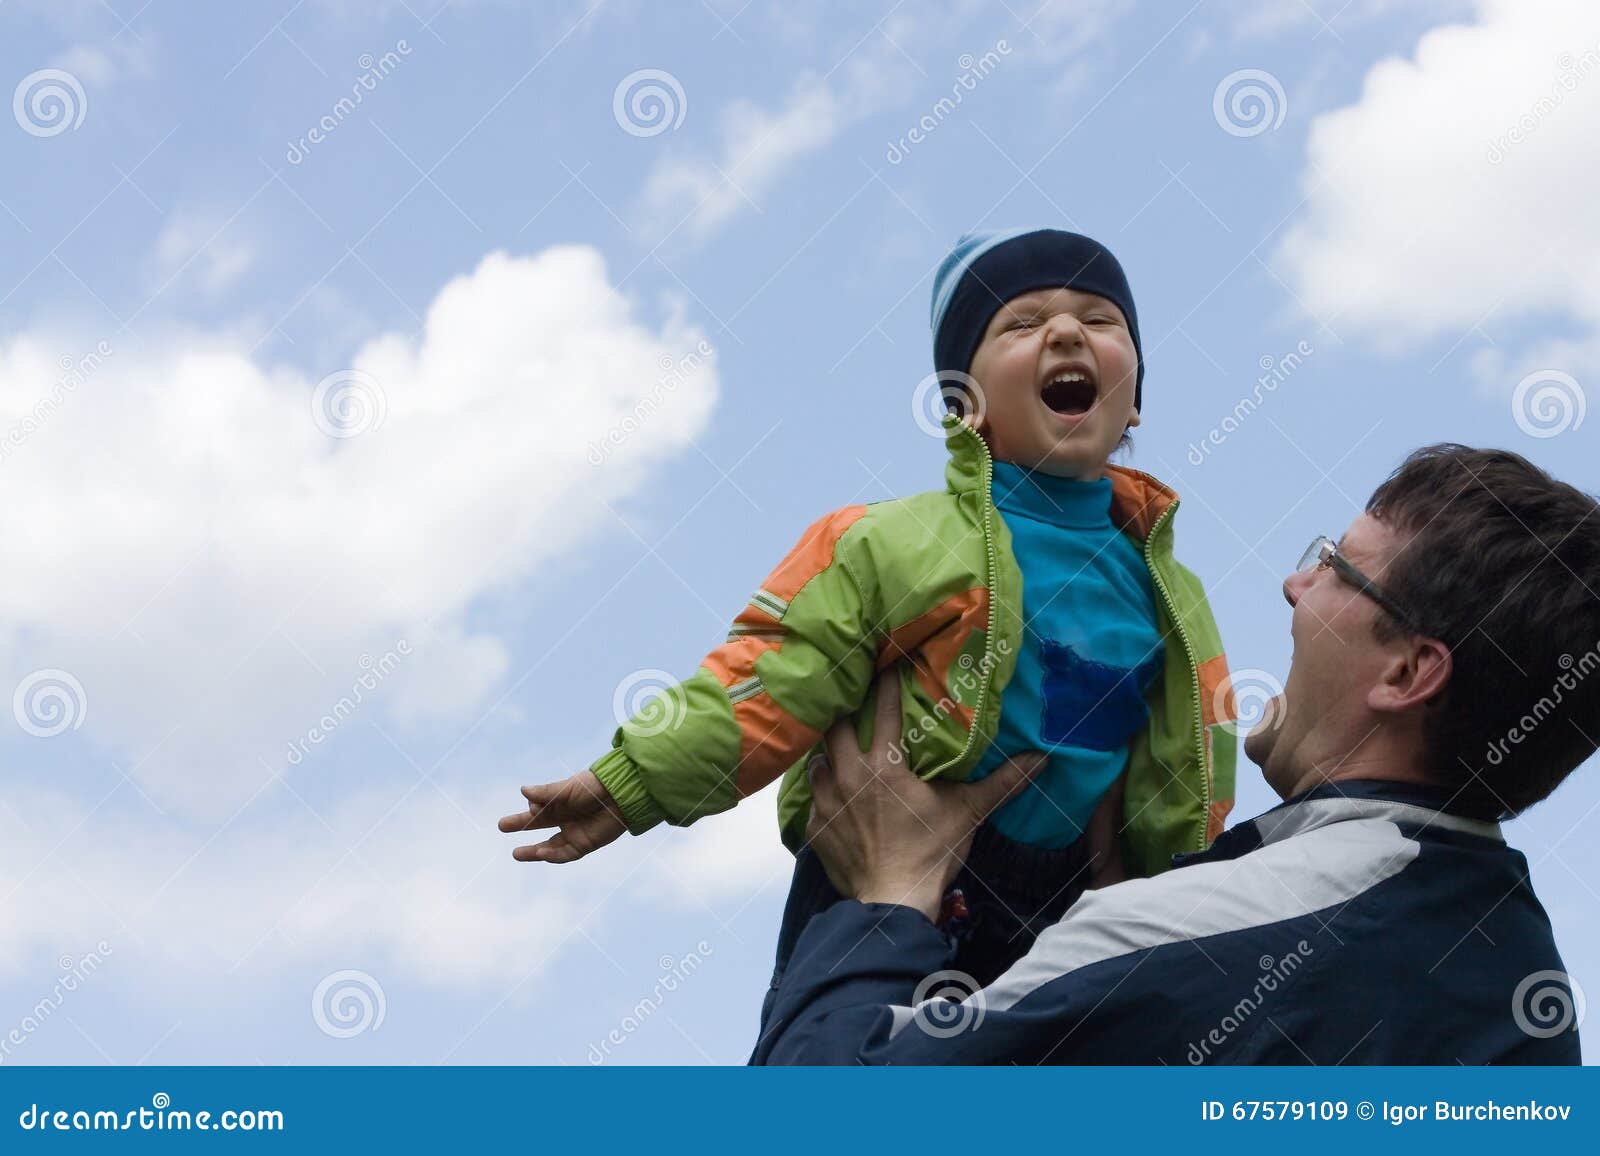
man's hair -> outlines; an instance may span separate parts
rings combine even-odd
[[[1443,693],[1428,704],[1425,731],[1429,769],[1435,779],[1458,790],[1458,801],[1491,813],[1515,814],[1543,799],[1600,746],[1600,506],[1593,497],[1555,479],[1517,454],[1446,443],[1417,449],[1378,487],[1366,511],[1398,534],[1404,545],[1376,582],[1416,618],[1421,631],[1451,646],[1453,672]],[[1402,624],[1381,613],[1376,628],[1381,641],[1406,633]]]

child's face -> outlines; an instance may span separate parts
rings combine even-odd
[[[990,321],[968,371],[981,391],[978,426],[995,458],[1051,475],[1091,480],[1101,476],[1107,459],[1129,426],[1140,424],[1134,401],[1138,361],[1132,338],[1121,310],[1106,298],[1068,288],[1035,290],[1009,300]],[[1077,381],[1061,381],[1063,374],[1079,376]]]

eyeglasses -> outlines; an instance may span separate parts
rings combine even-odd
[[[1331,567],[1339,577],[1368,596],[1406,628],[1418,634],[1427,634],[1416,617],[1369,579],[1339,553],[1337,543],[1325,536],[1318,536],[1303,554],[1296,568],[1298,572],[1308,572]]]

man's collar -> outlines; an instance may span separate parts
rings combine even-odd
[[[1467,813],[1454,802],[1451,790],[1422,784],[1376,779],[1356,779],[1323,783],[1289,799],[1253,819],[1238,824],[1222,833],[1207,851],[1174,855],[1173,866],[1236,858],[1264,846],[1341,820],[1378,819],[1417,826],[1457,831],[1503,843],[1498,821]]]

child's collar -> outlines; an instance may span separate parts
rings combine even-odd
[[[1131,468],[1107,463],[1103,475],[1112,481],[1111,515],[1113,523],[1121,530],[1141,542],[1146,540],[1158,521],[1179,498],[1174,490],[1149,474]],[[977,490],[982,486],[990,452],[980,435],[952,412],[942,417],[949,457],[946,468],[947,483],[953,492]]]
[[[1179,500],[1175,491],[1149,474],[1129,468],[1108,463],[1104,475],[1112,480],[1112,520],[1120,529],[1141,541],[1147,539],[1155,525],[1171,506]]]

